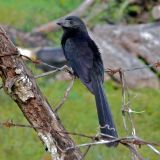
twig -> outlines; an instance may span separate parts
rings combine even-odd
[[[73,75],[73,74],[69,67],[66,65],[61,66],[63,67],[57,67],[46,63],[41,60],[34,60],[24,55],[19,55],[21,56],[25,58],[26,58],[32,62],[36,64],[40,64],[48,67],[52,69],[54,69],[48,72],[43,73],[39,75],[36,75],[35,78],[45,77],[46,76],[59,71],[64,71],[68,72],[72,77]]]
[[[73,78],[70,83],[64,94],[64,96],[60,103],[58,105],[55,109],[55,110],[53,111],[58,112],[59,108],[60,109],[67,99],[72,88],[74,83],[75,78]]]
[[[147,146],[157,154],[160,156],[160,151],[159,151],[154,147],[150,144],[147,144]]]
[[[46,72],[42,74],[34,76],[36,77],[34,78],[38,78],[46,76],[59,71],[65,71],[71,74],[71,75],[74,74],[70,71],[68,66],[67,65],[61,66],[63,67],[58,67],[51,65],[50,65],[46,63],[41,60],[34,60],[27,56],[19,54],[17,49],[16,51],[15,49],[14,53],[4,55],[0,55],[0,57],[15,56],[20,56],[25,58],[29,60],[35,64],[41,64],[50,68],[54,70],[47,72]],[[16,52],[18,53],[15,53]]]
[[[126,145],[127,149],[128,147],[130,151],[133,155],[134,157],[134,155],[140,160],[145,160],[143,158],[131,144],[124,144],[125,147]]]
[[[144,66],[131,68],[125,69],[120,68],[114,69],[107,68],[105,71],[106,72],[112,75],[113,75],[120,72],[121,70],[124,74],[124,72],[128,72],[132,71],[141,70],[143,69],[155,67],[158,68],[160,67],[160,60],[157,61],[157,62],[150,64]]]
[[[60,68],[52,65],[50,65],[40,60],[36,60],[36,61],[29,58],[29,57],[22,55],[20,56],[22,56],[29,59],[30,60],[34,63],[39,64],[41,64],[50,68],[53,69],[53,70],[37,75],[34,76],[36,79],[47,76],[51,74],[55,73],[59,71],[64,71],[68,72],[72,77],[73,75],[73,74],[71,70],[70,70],[68,66],[65,65],[61,67]],[[120,71],[122,72],[126,72],[138,70],[144,69],[146,68],[155,66],[156,68],[160,67],[160,62],[158,62],[145,66],[141,67],[137,67],[130,69],[120,69],[122,68],[115,69],[111,69],[109,68],[104,71],[111,75],[113,75],[120,72]]]
[[[47,130],[47,128],[41,127],[39,127],[31,125],[18,124],[16,123],[17,124],[13,123],[13,121],[12,120],[8,120],[5,122],[0,122],[0,126],[3,127],[8,127],[6,128],[15,127],[30,128],[40,129],[45,130]],[[79,133],[64,131],[60,131],[54,130],[54,132],[59,133],[70,134],[68,135],[78,136],[90,139],[94,139],[98,140],[99,139],[94,136],[87,135]]]
[[[141,146],[142,145],[146,145],[152,150],[159,155],[160,155],[160,152],[153,146],[160,146],[160,144],[145,141],[137,137],[132,136],[130,137],[118,138],[110,140],[106,140],[102,139],[99,137],[95,136],[91,136],[83,134],[71,132],[61,131],[54,130],[54,132],[58,133],[62,133],[72,135],[78,136],[86,138],[92,139],[92,142],[82,144],[74,146],[75,147],[70,147],[65,149],[64,152],[69,152],[67,151],[72,150],[76,148],[87,147],[88,147],[85,152],[82,158],[84,158],[88,152],[91,146],[96,145],[108,144],[111,143],[116,142],[120,143],[130,149],[131,152],[135,155],[136,155],[139,160],[143,160],[143,159],[139,154],[133,145]],[[46,130],[46,128],[33,126],[29,125],[19,124],[12,123],[14,122],[10,120],[10,122],[8,119],[8,121],[0,123],[0,126],[5,127],[9,127],[7,128],[13,127],[17,127],[34,128],[39,129]]]
[[[52,70],[47,72],[41,73],[43,74],[35,75],[34,78],[36,79],[50,75],[57,72],[59,70],[55,69],[57,70]]]
[[[130,68],[132,69],[123,69],[123,72],[126,72],[138,70],[149,68],[156,67],[158,68],[159,66],[159,62],[155,62],[157,63],[154,63],[140,67]]]
[[[130,113],[132,112],[136,112],[131,110],[133,109],[130,108],[131,99],[130,101],[130,95],[129,93],[127,84],[124,73],[123,72],[123,71],[118,72],[120,73],[120,78],[122,86],[122,113],[124,114],[122,114],[125,120],[125,112],[129,113],[128,114],[128,116],[130,120],[132,128],[132,133],[130,133],[134,136],[136,136],[136,132],[134,123],[132,117]],[[126,128],[126,121],[124,125]]]
[[[5,121],[7,122],[0,122],[0,126],[3,127],[8,127],[8,128],[12,127],[16,127],[29,128],[43,129],[45,128],[35,126],[20,124],[16,124],[12,122],[14,121],[10,120]]]
[[[128,129],[126,121],[125,113],[127,113],[130,121],[132,130],[131,134],[134,136],[136,136],[136,132],[134,123],[132,118],[131,113],[142,113],[145,111],[139,112],[133,111],[130,107],[131,99],[130,101],[130,96],[124,73],[127,72],[139,70],[147,68],[157,67],[156,68],[160,67],[160,62],[155,62],[157,63],[150,64],[146,66],[140,67],[136,67],[128,69],[120,69],[122,68],[114,69],[110,69],[104,70],[108,73],[112,75],[119,73],[120,77],[120,79],[122,86],[122,112],[124,127],[127,133],[128,133]],[[135,144],[129,145],[127,143],[127,145],[132,153],[132,158],[135,159],[144,159],[136,153],[138,153]],[[154,152],[159,153],[155,148],[153,149],[150,145],[150,147]]]
[[[66,151],[71,150],[77,148],[86,147],[92,145],[90,146],[96,145],[100,145],[112,143],[117,142],[122,144],[123,145],[133,144],[139,146],[145,145],[149,145],[160,146],[160,144],[149,142],[141,140],[140,138],[131,136],[131,137],[118,138],[111,140],[105,140],[101,139],[98,141],[91,142],[77,145],[73,147],[67,148]]]
[[[35,80],[36,79],[47,76],[51,74],[55,73],[59,71],[64,71],[69,72],[72,77],[72,74],[70,70],[68,69],[69,67],[65,65],[60,68],[57,68],[53,70],[47,72],[37,75],[34,76]],[[49,67],[53,67],[55,66],[51,66]]]
[[[82,156],[81,160],[83,160],[86,156],[92,146],[90,145],[89,145],[86,150]]]
[[[0,55],[0,58],[5,57],[14,56],[18,56],[20,54],[14,52],[18,52],[17,50],[14,51],[13,52],[13,53],[10,54]]]
[[[116,142],[118,142],[122,139],[118,138],[117,139],[108,141],[109,140],[102,140],[95,142],[91,142],[77,145],[73,147],[67,148],[66,151],[71,150],[77,148],[85,147],[90,146],[97,145],[108,144]]]
[[[126,113],[128,114],[128,117],[130,121],[132,130],[131,134],[135,137],[136,135],[136,131],[135,127],[131,114],[130,109],[131,111],[130,106],[130,95],[128,89],[128,88],[125,77],[124,73],[121,69],[119,72],[119,73],[122,86],[122,114],[123,118],[124,126],[127,132],[128,132],[128,128],[126,124],[127,124],[126,121],[126,116],[125,112]],[[138,155],[138,158],[136,154],[133,154],[133,150],[138,153],[137,148],[137,146],[135,145],[130,145],[130,151],[132,151],[132,159],[134,160],[138,159],[137,158],[141,160],[139,156]]]

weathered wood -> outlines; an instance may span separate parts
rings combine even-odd
[[[74,143],[68,135],[64,133],[65,130],[60,121],[58,117],[52,110],[49,104],[40,91],[35,81],[31,72],[27,68],[21,57],[16,55],[18,52],[16,48],[13,44],[8,38],[4,32],[2,28],[0,28],[0,75],[2,79],[3,83],[3,87],[5,91],[17,104],[31,125],[36,126],[35,130],[40,138],[48,149],[51,154],[53,160],[80,160],[82,156],[80,150],[76,149],[69,152],[64,152],[66,148],[71,147],[75,145]]]

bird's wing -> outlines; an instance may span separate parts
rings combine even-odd
[[[101,52],[100,54],[99,49],[95,43],[92,39],[89,39],[88,41],[88,45],[90,49],[91,49],[94,54],[93,61],[93,68],[95,69],[93,69],[95,73],[97,76],[98,78],[99,76],[99,80],[102,81],[103,84],[104,78],[104,71],[103,62],[101,56]]]
[[[89,38],[83,42],[79,43],[74,42],[69,40],[66,40],[64,45],[62,45],[64,49],[64,53],[66,58],[69,62],[70,65],[75,73],[87,87],[92,93],[93,91],[91,79],[91,75],[93,71],[102,82],[103,82],[103,77],[104,71],[100,53],[94,41]]]
[[[65,54],[67,55],[67,59],[69,60],[71,66],[76,73],[82,81],[87,82],[89,82],[91,80],[90,76],[90,72],[93,66],[93,53],[91,49],[90,49],[86,43],[81,43],[80,45],[76,46],[72,45],[72,49],[71,47],[70,50],[65,49]]]
[[[94,54],[89,46],[87,42],[79,43],[73,43],[67,40],[64,46],[64,53],[72,68],[75,73],[88,88],[92,91],[91,80],[91,71],[93,67],[93,58]]]

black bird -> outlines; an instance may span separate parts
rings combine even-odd
[[[87,31],[86,27],[84,23],[80,18],[74,16],[70,16],[56,23],[62,27],[64,32],[62,38],[61,43],[64,53],[65,56],[73,70],[75,76],[79,77],[82,82],[89,90],[91,92],[94,94],[96,102],[98,116],[99,120],[100,128],[102,135],[103,138],[107,135],[113,138],[117,138],[118,137],[117,133],[112,117],[107,100],[106,96],[105,95],[103,87],[104,75],[104,70],[103,63],[101,57],[101,55],[97,46],[93,40],[90,37]],[[111,143],[111,144],[107,146],[115,146],[118,144],[116,143]]]

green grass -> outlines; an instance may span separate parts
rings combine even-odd
[[[88,134],[89,135],[95,135],[98,131],[98,125],[97,120],[96,109],[95,105],[94,98],[81,83],[77,80],[76,81],[68,99],[61,110],[60,109],[59,115],[65,128],[69,131]],[[43,157],[49,157],[49,154],[44,152],[44,147],[39,140],[36,134],[32,129],[22,128],[0,128],[0,159],[6,160],[25,159],[39,160]],[[131,93],[132,97],[137,94],[139,94],[137,98],[133,100],[132,109],[138,111],[146,111],[142,114],[138,114],[134,115],[134,119],[138,136],[146,140],[160,142],[159,134],[160,114],[158,111],[160,106],[159,101],[160,91],[152,89],[140,89],[138,90],[132,90]],[[121,111],[121,89],[112,82],[105,83],[105,87],[108,98],[117,127],[119,135],[122,137],[126,135],[123,125]],[[63,96],[64,92],[67,87],[69,83],[68,81],[62,81],[58,82],[51,79],[40,79],[38,83],[42,91],[49,101],[53,108],[58,104]],[[118,160],[128,160],[130,155],[128,150],[122,146],[120,146],[116,149],[111,148],[107,148],[103,145],[93,147],[88,154],[86,159],[89,160],[95,159],[98,160],[102,160],[106,159],[113,160],[117,159]],[[20,123],[27,124],[27,122],[19,109],[12,101],[12,100],[1,91],[0,94],[1,107],[0,108],[0,121],[6,121],[7,119],[11,119],[15,122]],[[158,157],[146,147],[142,147],[139,151],[145,158],[150,159],[158,159]],[[76,142],[78,144],[88,142],[90,141],[87,139],[83,139],[79,137],[72,137]]]

